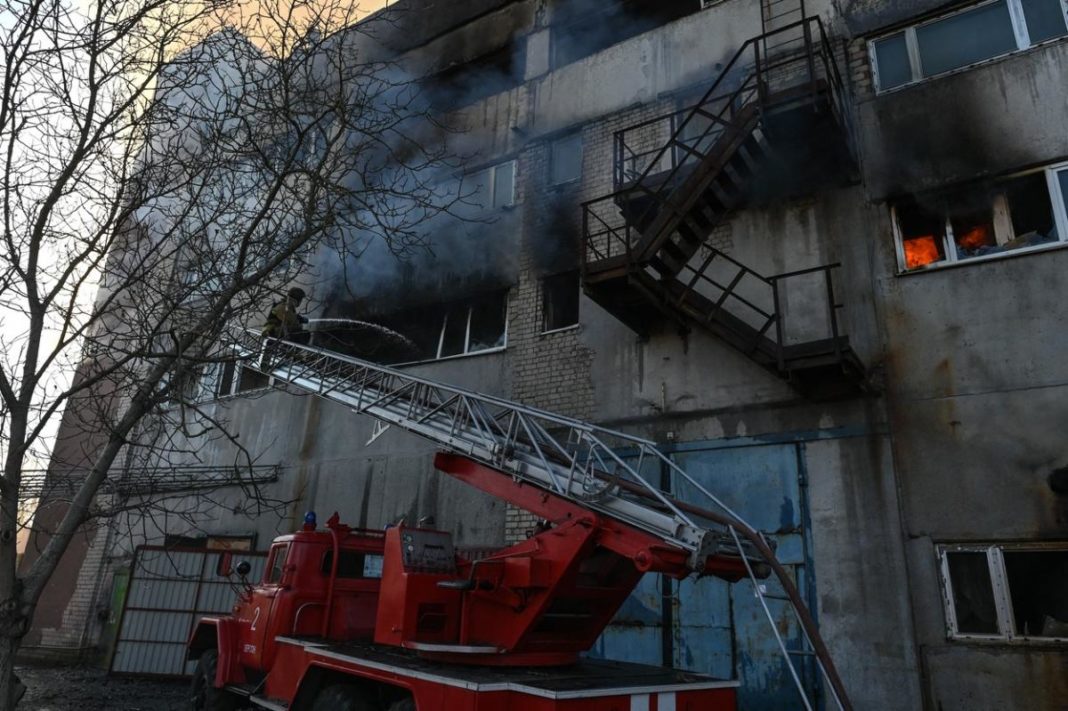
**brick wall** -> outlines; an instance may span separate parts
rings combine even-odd
[[[89,538],[89,546],[79,572],[69,603],[63,612],[62,625],[58,628],[41,628],[40,633],[40,645],[48,647],[62,647],[75,649],[84,646],[89,639],[94,639],[95,635],[87,636],[90,624],[95,618],[100,583],[105,573],[103,568],[108,529],[104,526],[99,526],[94,531],[85,533]]]
[[[857,101],[865,101],[874,97],[874,80],[868,51],[867,42],[863,39],[856,39],[849,41],[847,49],[848,56],[847,67],[850,82]]]

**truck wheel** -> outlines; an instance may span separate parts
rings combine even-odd
[[[317,695],[312,707],[312,711],[380,711],[378,704],[368,699],[366,693],[358,686],[347,684],[338,684],[327,687]]]
[[[238,700],[233,694],[214,686],[218,657],[217,650],[207,650],[199,658],[192,677],[192,692],[191,707],[192,711],[235,711],[239,708]]]

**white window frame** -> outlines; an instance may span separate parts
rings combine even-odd
[[[907,269],[904,248],[904,242],[898,219],[896,206],[891,206],[891,220],[897,258],[899,275],[920,273],[963,264],[968,264],[1013,257],[1018,255],[1062,248],[1068,243],[1068,206],[1059,184],[1058,173],[1068,171],[1068,162],[1047,165],[1037,170],[1024,171],[1005,176],[1001,179],[1007,181],[1041,172],[1045,173],[1046,183],[1058,237],[1056,242],[1009,250],[992,254],[962,258],[958,257],[951,220],[946,216],[942,247],[947,259],[918,268]]]
[[[506,291],[504,295],[504,325],[503,340],[501,345],[474,351],[470,351],[471,321],[475,304],[469,304],[465,309],[464,344],[462,352],[443,356],[442,354],[449,317],[447,312],[443,317],[434,360],[443,360],[504,351],[508,346],[509,305]]]
[[[474,175],[485,174],[486,196],[486,201],[485,205],[480,206],[483,211],[488,212],[504,209],[510,209],[514,207],[516,202],[517,162],[514,158],[487,167],[475,172]],[[497,197],[496,172],[503,167],[511,165],[512,174],[511,189],[505,201],[498,205]]]
[[[1025,636],[1017,632],[1003,555],[1005,551],[1068,551],[1068,543],[1037,543],[965,544],[941,544],[936,546],[940,572],[942,593],[948,640],[1005,642],[1047,645],[1068,643],[1068,637]],[[957,552],[986,553],[998,622],[998,634],[962,633],[958,630],[952,583],[947,554]]]
[[[1068,32],[1061,36],[1048,39],[1036,44],[1032,44],[1020,0],[1006,0],[1013,32],[1017,46],[1015,50],[994,56],[945,72],[929,75],[923,75],[916,29],[975,9],[987,5],[991,5],[1001,0],[984,0],[926,20],[870,38],[867,43],[869,57],[876,93],[881,94],[899,90],[938,77],[946,76],[984,64],[1039,45],[1062,40],[1068,36]],[[910,66],[911,78],[908,82],[886,89],[881,88],[875,43],[904,31]],[[1060,0],[1063,15],[1068,28],[1068,0]]]

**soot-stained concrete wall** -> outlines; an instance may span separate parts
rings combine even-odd
[[[1057,249],[899,276],[887,199],[1056,162],[1068,154],[1068,136],[1063,132],[1068,44],[1058,41],[881,95],[871,93],[869,60],[851,70],[861,89],[857,111],[865,186],[873,203],[873,294],[885,345],[885,379],[894,464],[907,550],[909,592],[926,708],[1062,708],[1068,656],[1059,645],[948,640],[937,544],[1062,542],[1068,529],[1068,499],[1051,491],[1049,473],[1068,461],[1061,424],[1067,420],[1065,363],[1057,356],[1068,344],[1063,327],[1068,311],[1059,298],[1068,252]],[[910,20],[938,3],[851,3],[847,14],[864,5],[847,23],[860,34],[887,23]]]
[[[1064,88],[1064,68],[1068,62],[1068,42],[1054,42],[968,70],[933,79],[862,102],[857,107],[866,186],[875,200],[984,176],[1000,174],[1068,156],[1068,133],[1063,128],[1068,105],[1068,92]]]
[[[876,393],[840,402],[808,403],[790,385],[699,328],[684,336],[667,329],[644,341],[592,301],[582,298],[578,327],[559,334],[541,335],[539,279],[567,262],[560,240],[575,224],[553,218],[558,208],[611,192],[613,131],[677,107],[680,93],[708,84],[743,41],[760,32],[759,5],[732,0],[627,40],[575,63],[552,69],[550,32],[535,3],[480,3],[479,19],[452,36],[423,31],[412,65],[431,66],[477,36],[489,46],[508,33],[525,37],[525,82],[461,110],[481,164],[516,157],[519,204],[503,223],[518,248],[516,281],[509,298],[509,343],[506,352],[416,366],[416,372],[626,429],[656,441],[678,443],[803,438],[819,619],[858,708],[1012,708],[1052,709],[1063,695],[1065,655],[1053,649],[947,643],[934,544],[942,541],[1052,539],[1065,534],[1068,512],[1045,482],[1050,470],[1068,464],[1061,424],[1066,421],[1063,310],[1058,296],[1068,250],[897,277],[890,213],[884,198],[1049,161],[1068,154],[1064,125],[1066,43],[1057,43],[882,96],[857,91],[862,184],[819,188],[738,210],[715,234],[716,246],[766,275],[840,261],[836,277],[843,329],[873,374]],[[278,516],[222,515],[199,524],[218,533],[256,532],[261,542],[296,527],[307,507],[327,516],[336,507],[351,524],[378,527],[399,518],[432,515],[465,546],[493,545],[507,538],[504,505],[430,472],[433,447],[391,430],[369,445],[372,424],[328,402],[278,392],[221,403],[250,451],[285,468],[272,492],[294,501]],[[855,39],[945,5],[926,1],[883,3],[857,1],[809,6]],[[563,196],[545,182],[550,142],[573,130],[583,135],[582,180]],[[820,304],[803,285],[785,296],[791,321],[802,333],[824,325]],[[863,51],[851,51],[850,74],[860,87],[871,75]],[[206,460],[233,460],[233,447],[215,444],[200,453]],[[241,510],[241,494],[222,494],[218,512]]]

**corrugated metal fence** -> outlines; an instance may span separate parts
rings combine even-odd
[[[114,652],[110,666],[111,673],[162,676],[182,676],[191,674],[194,663],[185,661],[185,647],[196,620],[205,615],[230,613],[236,594],[227,580],[215,574],[222,551],[201,549],[169,549],[153,546],[140,546],[136,552]],[[266,554],[257,552],[234,551],[234,561],[246,559],[253,565],[248,581],[258,581],[262,576]]]

